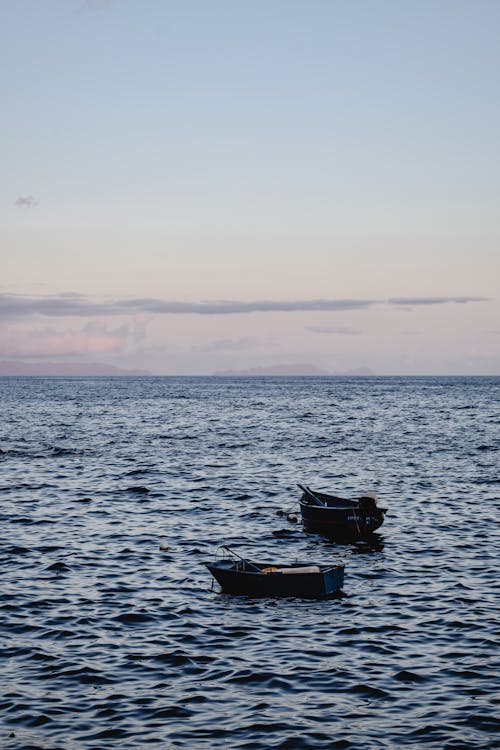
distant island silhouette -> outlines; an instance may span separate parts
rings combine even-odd
[[[228,370],[215,372],[214,376],[226,377],[231,376],[315,376],[373,376],[374,374],[370,369],[365,367],[353,369],[343,372],[330,372],[318,367],[313,364],[285,364],[263,367],[258,367],[241,370]]]
[[[100,363],[79,363],[57,362],[34,362],[30,363],[22,361],[8,360],[0,361],[0,376],[147,376],[152,374],[146,370],[124,369],[111,365]]]
[[[151,371],[140,369],[126,369],[105,363],[59,362],[29,362],[18,360],[2,360],[0,364],[0,376],[109,376],[152,376]],[[212,377],[263,377],[267,376],[282,377],[322,377],[334,376],[341,377],[364,377],[375,376],[369,368],[363,367],[340,372],[330,372],[313,364],[303,363],[263,366],[237,370],[226,370],[213,372]]]

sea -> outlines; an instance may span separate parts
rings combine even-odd
[[[0,379],[0,747],[4,750],[89,750],[157,748],[161,750],[289,750],[421,748],[428,750],[468,750],[500,747],[499,620],[499,519],[500,379],[487,377],[112,377],[5,377]],[[248,560],[345,564],[343,595],[325,600],[251,598],[222,594],[204,564],[221,556],[221,544]],[[300,521],[298,483],[352,499],[373,491],[389,513],[372,539],[343,545],[304,531]]]

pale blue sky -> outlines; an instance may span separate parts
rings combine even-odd
[[[379,1],[186,0],[0,0],[2,178],[0,188],[2,267],[0,294],[35,298],[36,313],[12,317],[11,296],[6,299],[7,316],[0,332],[0,357],[77,357],[145,367],[159,373],[200,372],[303,360],[334,371],[365,365],[378,372],[500,372],[499,265],[500,2],[487,0]],[[221,300],[289,302],[289,310],[217,314],[165,312],[146,304],[118,314],[122,300],[133,298],[196,304]],[[87,312],[47,314],[40,297],[82,294],[89,303]],[[374,301],[373,305],[338,310],[335,300]],[[415,298],[426,304],[393,305],[387,299]],[[320,299],[332,303],[312,312],[306,303]],[[97,305],[104,301],[117,303],[113,312]],[[458,305],[453,298],[486,298]]]

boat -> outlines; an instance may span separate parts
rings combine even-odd
[[[387,508],[383,508],[377,505],[377,500],[375,494],[367,494],[355,499],[347,499],[325,493],[312,490],[308,487],[298,485],[302,492],[300,503],[302,522],[305,531],[322,534],[334,538],[349,538],[360,539],[368,536],[383,524]]]
[[[248,561],[240,557],[226,547],[222,547],[239,559],[225,558],[205,564],[216,581],[220,584],[223,593],[263,597],[329,598],[339,594],[344,582],[344,565],[300,563],[284,564]]]

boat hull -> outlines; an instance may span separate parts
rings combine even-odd
[[[386,509],[378,507],[374,501],[369,502],[347,500],[322,493],[315,493],[316,497],[325,504],[312,504],[305,494],[300,500],[300,506],[303,526],[305,531],[322,534],[330,537],[349,538],[362,538],[368,536],[382,525],[385,517]]]
[[[355,509],[336,509],[307,506],[301,504],[302,522],[305,530],[316,533],[320,533],[331,536],[360,537],[368,535],[380,527],[384,520],[384,513],[380,511],[369,515],[361,513]]]
[[[220,585],[224,593],[260,597],[282,597],[323,598],[336,595],[342,588],[344,581],[344,566],[327,567],[322,566],[319,573],[303,572],[295,572],[291,574],[275,572],[263,573],[248,569],[244,571],[238,570],[238,565],[227,561],[221,561],[213,564],[207,563],[207,567],[213,576]],[[268,566],[258,563],[261,569]]]

